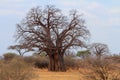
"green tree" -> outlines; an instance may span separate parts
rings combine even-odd
[[[76,55],[77,56],[78,56],[84,59],[88,57],[91,53],[90,54],[89,50],[86,50],[82,51],[78,51]]]

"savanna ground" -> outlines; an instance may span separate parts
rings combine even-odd
[[[82,80],[84,79],[81,77],[79,77],[84,75],[79,74],[79,71],[73,70],[69,71],[69,70],[66,72],[50,72],[46,69],[37,69],[36,68],[35,73],[38,74],[38,78],[36,79],[32,79],[35,80]]]
[[[51,72],[47,69],[49,61],[46,57],[42,56],[37,57],[33,56],[23,57],[14,57],[17,55],[11,54],[6,54],[2,60],[0,60],[0,80],[120,80],[120,55],[118,55],[108,56],[99,60],[95,58],[88,57],[84,59],[76,59],[73,57],[65,57],[65,62],[67,70],[66,72]]]
[[[68,72],[50,72],[46,69],[35,69],[34,72],[38,75],[36,79],[32,79],[35,80],[104,80],[102,79],[94,79],[94,77],[89,69],[86,69],[82,68],[84,69],[80,68],[82,69],[76,70],[70,69],[66,71]],[[118,70],[117,73],[111,72],[115,74],[113,74],[114,76],[115,77],[119,79],[107,79],[110,80],[120,80],[120,71],[119,73],[120,70]],[[109,75],[111,75],[110,73]]]

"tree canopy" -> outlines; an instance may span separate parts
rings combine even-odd
[[[22,23],[17,24],[16,38],[19,42],[19,45],[23,45],[26,47],[22,47],[28,50],[37,50],[41,52],[41,51],[45,51],[49,57],[50,61],[50,65],[49,70],[54,71],[65,71],[64,61],[63,57],[66,51],[69,50],[74,47],[83,47],[85,46],[85,42],[89,39],[90,32],[89,31],[85,25],[85,20],[83,19],[82,18],[80,14],[75,10],[70,11],[69,15],[67,16],[66,16],[62,13],[60,9],[56,8],[55,6],[49,5],[42,9],[41,7],[37,7],[33,8],[29,11],[27,15],[21,22]]]

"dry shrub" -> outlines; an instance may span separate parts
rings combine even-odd
[[[106,59],[112,60],[117,63],[120,64],[120,53],[119,55],[115,54],[111,56],[106,57],[108,58]]]
[[[28,64],[34,65],[34,63],[36,60],[36,58],[32,56],[26,56],[24,57],[23,57],[25,62]]]
[[[17,56],[17,54],[13,53],[6,53],[2,56],[4,56],[4,60],[9,61],[13,59],[13,58]]]
[[[116,65],[112,60],[104,59],[99,60],[101,59],[96,59],[94,58],[90,60],[89,63],[90,66],[89,66],[91,70],[91,71],[88,75],[87,77],[90,79],[91,77],[91,80],[120,80],[120,75],[119,77],[120,73],[118,70],[120,70],[120,67],[116,66]]]
[[[46,56],[34,56],[36,57],[32,56],[26,56],[28,57],[24,57],[24,61],[29,64],[33,65],[35,68],[48,68],[49,60]]]
[[[67,68],[67,69],[72,68],[73,70],[76,66],[76,60],[72,57],[69,56],[64,58],[65,64]]]
[[[49,63],[49,59],[46,57],[39,57],[35,58],[34,66],[37,68],[48,68]]]
[[[13,59],[8,63],[6,65],[6,62],[5,64],[3,60],[0,64],[0,80],[31,80],[34,76],[35,78],[35,76],[32,71],[32,67],[30,65],[26,64],[22,58],[18,57]]]

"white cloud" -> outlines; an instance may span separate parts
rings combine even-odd
[[[120,7],[115,7],[117,8],[111,8],[109,12],[112,14],[120,14]]]
[[[24,16],[29,10],[30,9],[37,4],[33,2],[34,3],[30,3],[33,1],[21,0],[5,0],[6,2],[1,3],[1,1],[5,1],[4,0],[0,0],[0,12],[0,16],[15,15],[20,16]],[[21,3],[19,3],[20,1]],[[12,1],[12,2],[11,3],[11,1]],[[22,1],[23,1],[24,2],[22,2]]]
[[[12,1],[11,0],[0,0],[0,2],[10,2]],[[12,0],[13,1],[20,2],[25,1],[23,0]]]
[[[88,8],[93,9],[103,8],[102,7],[102,5],[96,2],[93,2],[89,4]]]
[[[59,2],[61,6],[62,6],[64,10],[66,10],[74,8],[78,10],[83,13],[85,18],[87,22],[87,24],[88,26],[97,27],[105,28],[106,26],[106,28],[114,26],[120,26],[120,7],[115,7],[111,5],[112,6],[108,6],[97,1],[81,0],[70,0],[72,1],[66,0],[62,0],[60,1]]]
[[[120,26],[120,16],[119,18],[117,17],[112,17],[108,19],[107,23],[109,27],[116,27]]]
[[[0,12],[0,16],[12,15],[23,16],[25,14],[21,11],[14,10],[10,9],[12,10],[7,9],[3,9],[3,11],[1,8]]]

